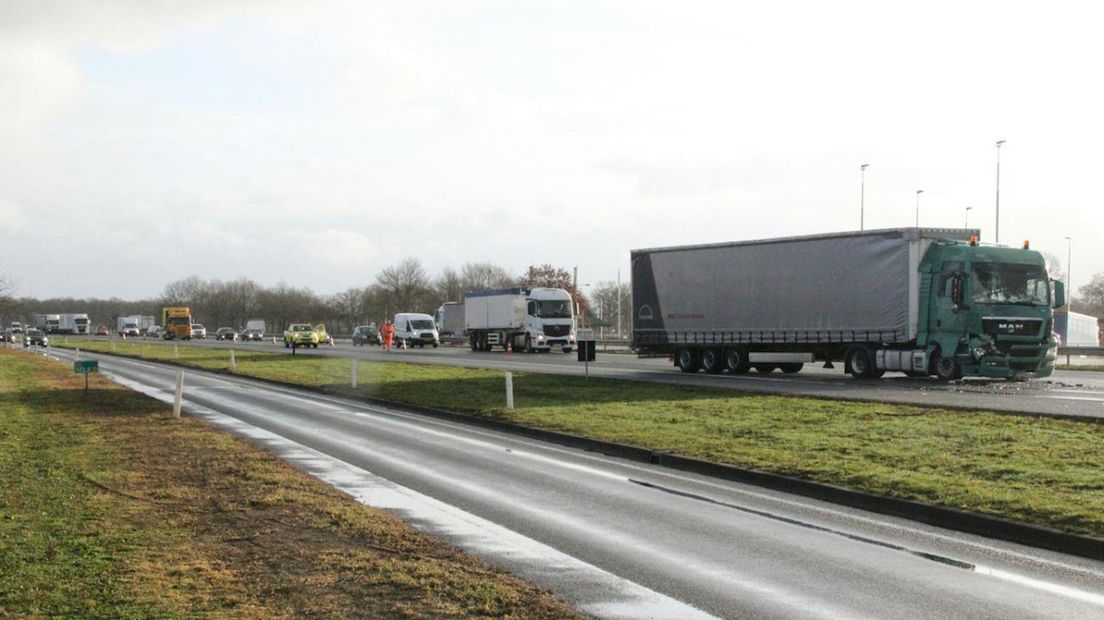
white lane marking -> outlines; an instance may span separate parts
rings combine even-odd
[[[714,616],[687,604],[608,572],[487,520],[401,486],[340,460],[203,406],[188,403],[187,410],[221,427],[262,442],[279,457],[296,465],[313,476],[345,492],[361,503],[397,513],[420,529],[456,540],[459,546],[471,552],[501,563],[519,564],[546,578],[554,577],[562,583],[588,583],[590,587],[578,605],[580,611],[605,618],[618,619],[654,618],[658,620],[716,620]],[[112,380],[165,402],[172,400],[168,392],[112,375]]]
[[[1033,588],[1104,607],[1104,595],[1099,594],[1028,577],[984,566],[977,565],[974,569],[975,572]]]

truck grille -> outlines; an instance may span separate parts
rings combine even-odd
[[[995,337],[1002,336],[1032,336],[1039,335],[1042,325],[1042,319],[1000,318],[984,318],[982,322],[983,330],[987,335]]]
[[[567,336],[570,331],[570,325],[543,325],[543,331],[546,336],[559,337]]]

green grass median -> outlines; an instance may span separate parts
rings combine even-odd
[[[898,497],[981,512],[1088,535],[1104,536],[1104,425],[1052,419],[893,405],[745,394],[724,389],[514,372],[515,410],[506,410],[502,371],[359,360],[357,389],[350,388],[350,360],[236,350],[236,373],[302,384],[337,394],[372,397],[499,419],[651,448]],[[227,349],[179,347],[180,360],[174,359],[172,345],[116,343],[117,353],[171,361],[201,368],[228,370],[230,361]],[[108,342],[93,342],[90,349],[107,350]]]
[[[267,453],[193,418],[174,419],[163,404],[92,374],[88,391],[72,369],[40,356],[0,348],[0,617],[145,618],[444,618],[531,618],[548,620],[578,616],[556,597],[412,529],[395,516],[357,504],[351,498],[292,468]]]

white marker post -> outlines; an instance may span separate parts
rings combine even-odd
[[[74,358],[78,361],[81,359],[80,349],[79,348],[75,348]]]
[[[233,349],[229,350],[230,371],[236,371],[236,364],[235,353]]]
[[[507,371],[505,374],[506,398],[506,408],[510,410],[514,410],[514,398],[512,376],[512,372]]]
[[[174,341],[173,346],[173,351],[174,359],[179,359],[178,343]]]
[[[111,350],[114,354],[116,351],[116,344],[115,339],[111,339],[110,342],[111,346]]]
[[[357,388],[358,382],[358,358],[351,358],[351,388]]]
[[[173,409],[173,418],[179,418],[181,413],[182,400],[183,384],[184,377],[183,372],[179,372],[178,375],[175,390]]]

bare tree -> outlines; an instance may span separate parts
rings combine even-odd
[[[1099,318],[1104,317],[1104,271],[1094,275],[1089,283],[1080,288],[1080,294],[1075,303],[1075,312],[1091,315]],[[1072,295],[1072,290],[1067,294]]]
[[[451,267],[445,267],[435,280],[434,285],[435,293],[440,301],[462,301],[465,292],[463,280],[461,274]]]
[[[631,289],[628,283],[621,283],[620,288],[616,282],[598,282],[593,290],[591,303],[600,320],[600,324],[608,329],[613,328],[615,332],[618,325],[618,313],[619,307],[621,314],[621,326],[622,332],[629,327],[630,321],[632,304],[631,299]]]
[[[515,280],[509,275],[508,271],[500,266],[487,262],[468,262],[461,269],[460,279],[464,292],[470,291],[507,288],[517,285]]]
[[[430,300],[432,293],[429,277],[420,263],[416,258],[406,258],[398,264],[389,266],[382,269],[377,276],[377,286],[388,295],[388,302],[395,312],[424,312],[429,311],[432,304]]]

